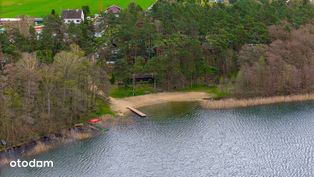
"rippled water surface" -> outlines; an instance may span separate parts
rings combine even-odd
[[[0,171],[0,177],[27,176],[71,176],[76,177],[80,176],[101,177],[177,177],[222,176],[226,177],[233,176],[243,177],[260,176],[280,176],[284,177],[295,176],[314,176],[314,103],[299,103],[279,105],[263,106],[251,108],[224,110],[204,110],[195,105],[184,103],[176,104],[170,103],[141,109],[147,114],[147,118],[132,117],[134,124],[117,126],[112,128],[104,134],[95,138],[70,144],[37,156],[26,159],[49,160],[54,160],[54,168],[30,169],[32,168],[20,169],[5,168]]]

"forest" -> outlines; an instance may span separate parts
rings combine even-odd
[[[95,30],[93,21],[86,21],[79,25],[65,25],[57,14],[53,11],[45,17],[43,32],[38,36],[31,25],[25,24],[23,29],[10,30],[0,34],[0,139],[4,139],[11,146],[37,138],[49,133],[56,132],[68,128],[98,112],[100,106],[106,106],[110,87],[115,84],[122,88],[131,88],[133,75],[154,74],[154,88],[163,91],[168,91],[192,88],[198,86],[217,87],[228,96],[247,97],[280,95],[311,92],[313,88],[313,83],[314,42],[314,6],[307,0],[290,0],[288,4],[283,0],[231,0],[227,3],[210,3],[205,0],[180,0],[174,1],[160,0],[147,12],[133,2],[117,16],[103,14],[100,18],[100,30],[104,32],[101,38],[95,37]],[[115,61],[113,66],[106,65],[107,61]]]
[[[40,61],[35,54],[26,53],[22,53],[20,59],[16,62],[11,64],[7,64],[3,70],[0,79],[0,134],[1,139],[9,143],[8,146],[10,146],[36,139],[51,133],[56,133],[63,129],[66,129],[83,120],[85,120],[97,111],[99,102],[105,100],[104,96],[99,96],[97,93],[99,89],[106,93],[107,80],[106,75],[98,65],[92,63],[84,57],[78,47],[73,45],[71,51],[63,51],[55,55],[53,63],[49,64],[40,63]]]
[[[277,26],[270,27],[269,33],[273,40],[271,44],[267,45],[263,44],[252,46],[245,45],[240,52],[239,57],[241,65],[237,78],[235,86],[234,95],[241,97],[253,97],[260,96],[264,97],[271,96],[299,94],[304,94],[313,92],[314,81],[313,77],[314,71],[314,23],[308,24],[298,29],[293,29],[291,26],[291,31],[287,33],[286,29],[287,25]]]
[[[126,86],[131,84],[132,74],[154,73],[158,87],[164,90],[174,90],[192,88],[201,85],[220,85],[223,92],[229,92],[225,95],[248,96],[255,96],[267,94],[244,94],[248,88],[245,89],[239,80],[249,79],[244,77],[238,78],[238,74],[245,64],[242,58],[247,46],[254,48],[260,45],[271,46],[273,41],[277,40],[282,34],[271,31],[283,25],[283,32],[292,33],[303,25],[313,22],[314,12],[313,5],[306,1],[289,1],[288,5],[285,1],[257,1],[241,0],[228,4],[212,4],[208,5],[203,1],[179,1],[174,3],[167,1],[160,1],[154,5],[151,11],[146,12],[134,4],[124,11],[119,18],[114,18],[108,22],[109,27],[104,38],[110,41],[111,45],[106,48],[118,48],[119,53],[117,62],[113,70],[114,79]],[[234,91],[235,87],[243,89],[242,93]],[[278,93],[265,90],[270,96]],[[255,61],[254,57],[246,60]],[[274,88],[269,84],[269,89]]]

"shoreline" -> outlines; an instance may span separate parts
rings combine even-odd
[[[24,157],[31,156],[43,153],[63,145],[82,140],[91,138],[97,136],[100,132],[101,131],[92,126],[88,125],[81,125],[79,126],[75,126],[72,128],[62,130],[60,133],[55,133],[46,135],[38,139],[8,148],[5,150],[0,151],[0,168],[7,165],[10,161],[20,157]]]
[[[11,161],[21,157],[26,157],[40,154],[67,144],[87,139],[95,137],[99,135],[104,131],[92,125],[85,123],[87,124],[78,124],[71,128],[64,129],[58,133],[49,134],[42,137],[38,139],[31,141],[12,147],[0,151],[0,168],[8,165]],[[133,123],[131,119],[113,117],[112,115],[101,115],[101,121],[97,125],[105,129],[117,125],[128,125]]]
[[[123,98],[114,98],[110,97],[110,106],[113,111],[117,113],[117,115],[122,116],[124,116],[131,112],[130,111],[127,107],[140,108],[138,107],[149,106],[169,102],[200,102],[207,98],[210,98],[208,94],[204,92],[163,92],[161,93],[157,93],[138,96],[129,97]]]
[[[203,108],[208,109],[223,109],[240,108],[256,106],[261,105],[266,105],[275,104],[296,102],[309,101],[314,101],[314,93],[304,94],[291,95],[281,96],[259,97],[243,99],[228,98],[219,100],[211,100],[211,96],[207,93],[203,92],[161,92],[163,93],[149,94],[140,96],[136,96],[123,98],[114,98],[110,97],[110,103],[111,109],[115,112],[120,116],[124,116],[131,112],[127,108],[128,106],[136,108],[147,106],[152,106],[158,104],[169,102],[198,102]]]
[[[110,98],[110,108],[118,115],[114,117],[107,115],[102,116],[101,126],[110,127],[119,124],[126,124],[124,125],[132,124],[132,120],[125,118],[131,111],[127,108],[128,106],[137,108],[170,102],[198,102],[204,109],[225,109],[249,107],[261,105],[265,105],[296,102],[309,101],[314,100],[314,93],[308,94],[290,95],[284,96],[260,97],[245,99],[237,99],[231,98],[219,100],[210,100],[211,96],[207,93],[203,92],[164,92],[160,93],[150,94],[140,96],[136,96],[124,98]],[[6,165],[13,159],[17,157],[36,155],[65,144],[90,138],[97,136],[101,131],[94,127],[87,124],[85,125],[75,126],[66,130],[61,131],[60,133],[50,134],[36,140],[17,146],[10,148],[5,151],[0,151],[0,167]]]
[[[233,98],[218,100],[202,101],[201,106],[206,109],[223,109],[240,108],[256,106],[261,105],[267,105],[285,103],[297,102],[308,101],[313,101],[314,99],[314,93],[309,93],[311,94],[303,94],[293,95],[279,96],[263,97],[259,97],[244,99],[235,99]]]
[[[13,160],[22,157],[26,157],[35,155],[43,153],[60,146],[79,141],[95,137],[101,134],[102,130],[93,126],[89,124],[77,124],[70,128],[61,130],[59,133],[54,133],[48,134],[38,139],[20,144],[0,151],[0,168],[5,166],[9,164],[11,160]],[[109,127],[116,123],[120,120],[114,120],[111,115],[105,115],[100,118],[102,119],[99,125],[105,127],[103,128]]]

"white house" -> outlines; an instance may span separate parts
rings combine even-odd
[[[69,10],[62,10],[61,17],[64,21],[65,24],[69,24],[73,22],[75,24],[79,24],[84,21],[84,15],[83,10],[77,9],[71,10],[67,9]]]

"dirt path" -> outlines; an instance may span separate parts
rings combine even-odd
[[[138,108],[143,106],[147,106],[168,102],[188,102],[201,101],[205,98],[206,98],[210,97],[206,93],[202,92],[162,92],[164,93],[150,94],[141,96],[137,96],[124,98],[114,98],[110,97],[111,109],[120,115],[124,115],[128,113],[130,111],[126,108],[129,106],[131,107]]]

